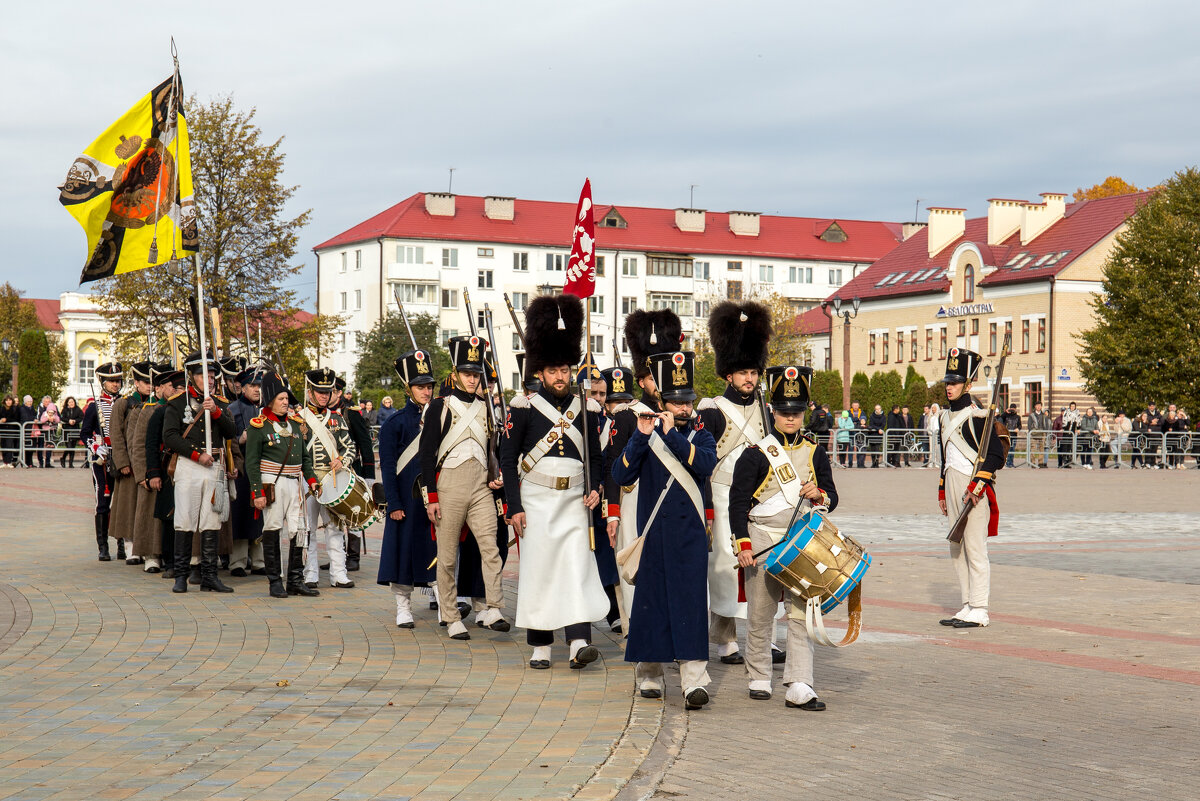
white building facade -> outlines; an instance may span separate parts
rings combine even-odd
[[[506,292],[519,314],[533,297],[544,291],[562,291],[575,204],[419,192],[392,208],[314,248],[318,261],[318,313],[344,316],[331,356],[322,361],[353,383],[358,335],[368,332],[394,306],[393,291],[398,288],[409,314],[429,313],[438,317],[441,340],[470,331],[463,293],[468,292],[478,318],[486,305],[492,312],[496,349],[506,387],[517,384],[515,352],[521,348],[503,299]],[[597,205],[597,272],[595,296],[591,300],[591,348],[601,366],[613,363],[615,346],[626,364],[629,356],[620,331],[625,316],[636,309],[672,308],[682,319],[686,348],[704,338],[708,309],[720,299],[782,296],[800,313],[812,308],[898,244],[901,227],[892,223],[766,216],[748,212],[719,213],[688,209],[655,209]],[[397,343],[397,352],[407,349],[407,343]]]

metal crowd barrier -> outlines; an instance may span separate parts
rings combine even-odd
[[[0,457],[4,463],[16,467],[34,467],[59,458],[66,453],[71,453],[86,463],[88,451],[79,444],[79,429],[65,429],[59,424],[51,425],[31,421],[23,423],[0,423]]]

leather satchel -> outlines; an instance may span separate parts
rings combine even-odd
[[[272,505],[276,499],[274,482],[269,484],[264,482],[262,488],[264,497],[268,506]],[[290,455],[295,441],[295,434],[289,437],[288,447],[279,469],[275,475],[275,482],[279,479]]]

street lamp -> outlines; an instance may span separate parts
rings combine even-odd
[[[990,374],[991,376],[992,369],[991,365],[984,365],[983,370],[986,379],[990,379]]]
[[[550,295],[553,291],[554,287],[550,283],[545,283],[539,286],[539,294],[544,295]]]
[[[15,396],[18,390],[18,370],[19,354],[15,344],[5,338],[0,341],[0,345],[6,357],[11,353],[11,366],[12,370],[11,389],[11,393]]]
[[[843,320],[843,369],[842,373],[843,383],[843,409],[850,409],[850,385],[851,381],[850,368],[850,320],[856,318],[861,304],[861,299],[856,296],[850,301],[849,308],[843,309],[843,302],[841,298],[835,295],[832,300],[822,301],[821,307],[824,313],[832,320],[832,316],[841,316]]]

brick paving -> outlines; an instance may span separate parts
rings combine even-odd
[[[674,674],[665,703],[631,699],[632,677],[610,636],[598,634],[603,667],[570,672],[562,655],[552,671],[529,671],[523,633],[481,633],[465,644],[450,642],[423,609],[413,632],[394,628],[390,592],[373,584],[374,558],[366,557],[353,591],[325,590],[318,600],[271,601],[261,578],[234,580],[236,595],[170,594],[168,582],[124,564],[95,562],[85,472],[0,471],[0,498],[9,519],[0,529],[5,565],[0,587],[0,799],[165,798],[279,799],[690,798],[790,798],[801,794],[872,799],[1195,798],[1200,698],[1200,515],[1191,509],[1198,473],[1012,471],[1002,475],[1002,536],[993,542],[993,624],[985,630],[951,631],[935,623],[959,605],[938,516],[931,515],[933,471],[837,471],[844,506],[834,518],[871,548],[877,559],[865,582],[864,637],[850,649],[817,649],[817,684],[830,709],[820,715],[784,709],[781,685],[770,702],[749,702],[743,670],[712,663],[713,704],[699,713],[683,713]]]

